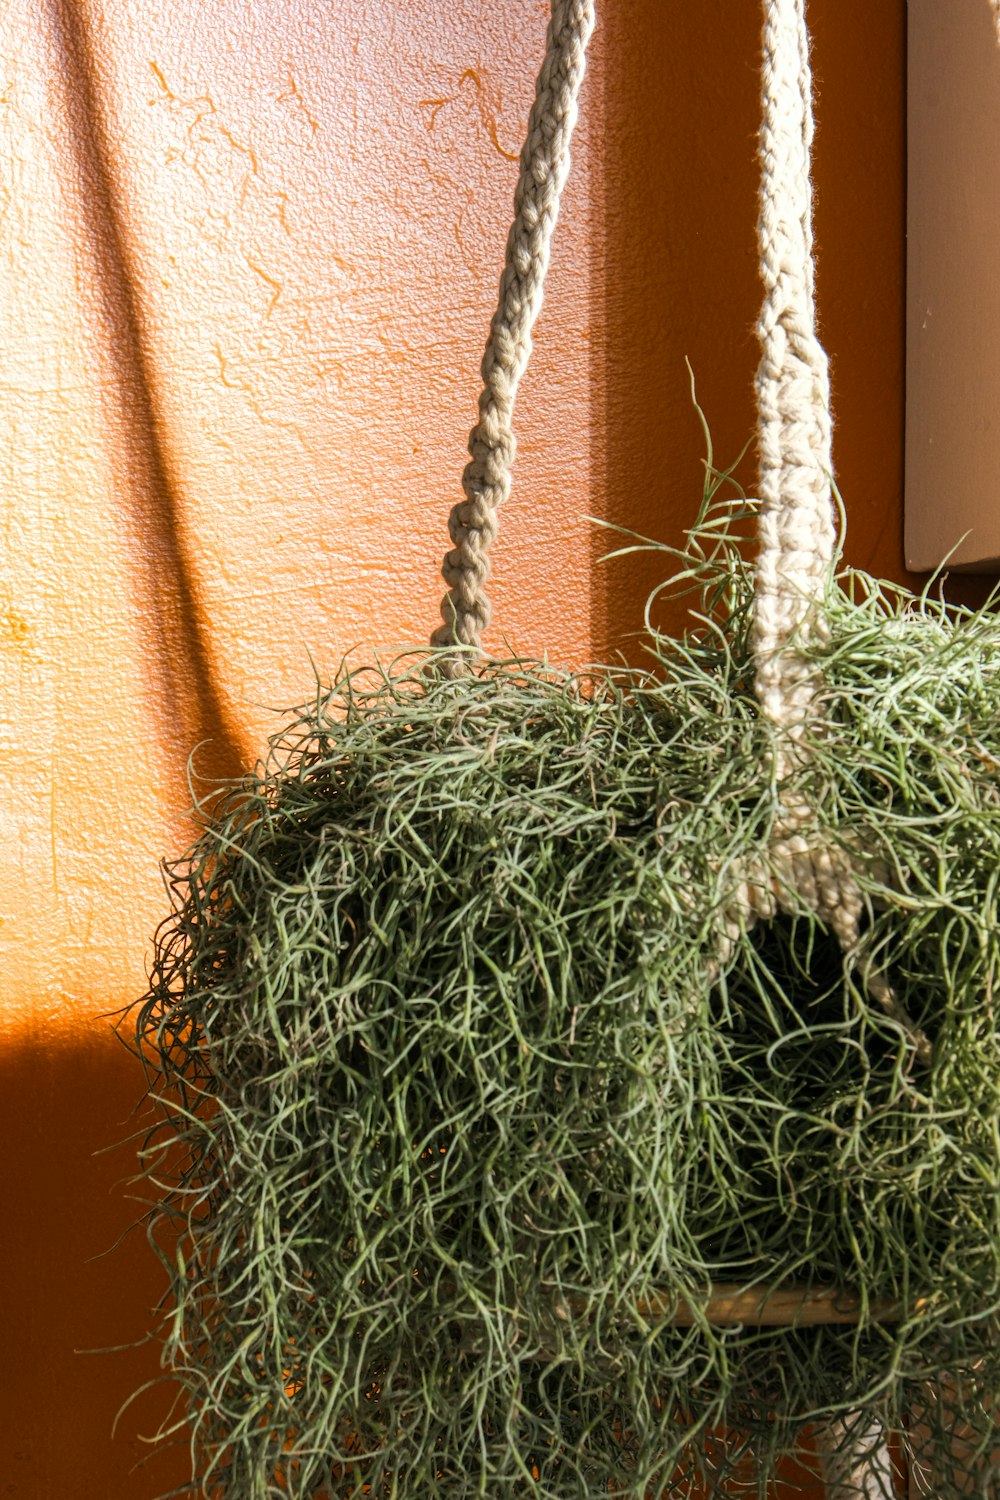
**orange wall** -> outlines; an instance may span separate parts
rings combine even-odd
[[[265,7],[240,0],[6,0],[0,24],[0,465],[4,540],[0,554],[0,1073],[7,1224],[1,1243],[6,1335],[0,1399],[0,1489],[23,1500],[140,1500],[166,1486],[170,1464],[128,1475],[157,1398],[126,1412],[112,1440],[114,1409],[157,1365],[151,1344],[126,1357],[74,1352],[143,1337],[162,1280],[140,1237],[96,1263],[137,1210],[116,1183],[130,1171],[129,1153],[90,1154],[125,1135],[139,1080],[105,1018],[141,990],[149,936],[165,907],[156,862],[188,841],[186,757],[199,740],[198,769],[226,774],[257,754],[278,706],[309,693],[309,652],[329,671],[345,650],[422,641],[435,622],[447,510],[455,499],[516,174],[515,158],[545,27],[546,0],[271,0]],[[580,662],[628,646],[656,573],[641,561],[596,565],[609,540],[584,519],[599,515],[667,540],[676,539],[699,495],[701,446],[682,360],[689,356],[721,459],[732,460],[750,435],[758,291],[754,247],[758,8],[753,0],[605,0],[533,363],[521,387],[516,485],[495,551],[496,629],[522,650]],[[818,93],[817,226],[822,332],[832,354],[839,476],[850,514],[849,559],[901,578],[904,0],[811,0]]]

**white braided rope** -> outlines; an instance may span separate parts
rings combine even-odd
[[[762,73],[763,119],[760,142],[761,178],[758,242],[765,297],[758,324],[762,355],[756,383],[760,464],[760,552],[757,566],[754,641],[757,658],[757,692],[763,708],[791,745],[781,745],[780,754],[789,755],[811,713],[818,685],[815,674],[796,646],[824,633],[821,604],[837,537],[831,493],[832,464],[828,364],[815,330],[814,283],[810,154],[813,131],[810,76],[803,0],[766,0]]]
[[[515,217],[509,233],[497,307],[480,369],[484,384],[479,400],[479,419],[469,438],[470,461],[462,476],[465,499],[454,506],[448,522],[453,546],[444,559],[442,574],[450,590],[441,603],[442,623],[430,637],[433,646],[465,645],[478,649],[492,610],[484,589],[489,573],[488,549],[497,531],[497,509],[509,495],[515,448],[512,420],[517,388],[532,349],[531,331],[542,302],[544,280],[561,193],[569,167],[569,144],[577,116],[577,100],[585,69],[586,48],[594,26],[594,0],[552,0],[545,52],[520,158],[520,173],[515,195]],[[447,669],[460,672],[463,663],[456,653]]]
[[[805,761],[805,730],[817,714],[822,678],[808,652],[828,634],[822,606],[836,546],[835,512],[832,500],[832,434],[827,357],[816,335],[811,184],[812,94],[804,0],[764,0],[760,206],[757,239],[765,296],[757,327],[762,350],[756,383],[760,477],[759,551],[755,577],[754,636],[757,697],[775,729],[772,769],[780,796],[771,849],[776,899],[787,909],[800,900],[830,926],[846,950],[857,943],[862,904],[847,854],[815,839],[813,813],[805,797],[790,784]]]
[[[992,10],[996,27],[998,43],[1000,43],[1000,0],[990,0]]]

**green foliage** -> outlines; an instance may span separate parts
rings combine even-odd
[[[740,538],[754,508],[710,469],[704,504],[670,587],[698,591],[700,612],[681,641],[648,632],[651,671],[571,674],[513,659],[451,683],[412,660],[342,672],[293,718],[255,774],[220,797],[194,850],[168,870],[175,908],[159,933],[149,992],[129,1019],[165,1117],[144,1155],[163,1191],[149,1224],[172,1275],[163,1362],[187,1394],[202,1494],[237,1500],[271,1497],[630,1497],[758,1492],[812,1418],[863,1410],[900,1436],[919,1414],[938,1497],[988,1493],[1000,1355],[1000,1049],[992,1001],[1000,957],[1000,622],[847,573],[831,584],[823,714],[804,788],[829,839],[855,852],[868,912],[861,953],[845,956],[807,910],[747,929],[727,953],[718,928],[751,861],[765,851],[777,793],[767,774],[769,731],[754,702],[749,634],[753,583]],[[677,1327],[642,1312],[652,1290],[694,1298],[715,1282],[829,1284],[904,1308],[899,1321],[816,1328]],[[921,1067],[909,1032],[867,995],[861,974],[868,957],[890,978],[903,1011],[933,1044],[933,1065]],[[951,1472],[957,1424],[965,1433],[964,1477]]]

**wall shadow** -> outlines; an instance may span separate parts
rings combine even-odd
[[[99,85],[99,64],[85,0],[48,0],[47,12],[56,56],[66,118],[66,168],[75,188],[75,208],[86,237],[88,321],[103,337],[108,374],[102,382],[101,401],[113,430],[112,457],[121,506],[131,525],[129,556],[134,571],[146,659],[152,669],[151,700],[162,742],[170,745],[181,771],[196,744],[198,774],[214,780],[239,776],[244,763],[238,735],[215,679],[204,632],[203,616],[184,543],[180,484],[173,466],[158,394],[153,344],[142,304],[142,269],[130,234],[129,209],[118,164],[126,144],[115,139]]]
[[[698,397],[711,429],[718,464],[733,465],[753,431],[752,385],[757,356],[753,327],[759,303],[755,246],[758,17],[756,9],[713,0],[694,6],[662,4],[662,0],[632,0],[602,9],[594,70],[584,108],[593,118],[594,256],[591,389],[594,408],[595,515],[675,546],[696,515],[702,492],[705,445],[692,398],[686,359],[693,368]],[[637,640],[645,598],[673,569],[664,554],[641,554],[599,566],[591,620],[597,651],[620,649],[637,664],[643,656]],[[672,631],[683,629],[688,605],[679,601],[657,609],[656,624]],[[594,561],[616,543],[614,535],[600,530],[593,540]],[[752,478],[752,454],[739,473]]]
[[[142,1210],[122,1181],[135,1171],[135,1147],[105,1150],[110,1142],[123,1141],[137,1125],[131,1114],[142,1086],[139,1065],[112,1036],[60,1035],[35,1042],[26,1038],[0,1050],[0,1137],[5,1142],[3,1182],[7,1227],[0,1239],[0,1275],[4,1289],[5,1356],[0,1384],[0,1490],[21,1500],[50,1500],[63,1495],[79,1500],[146,1500],[169,1491],[190,1476],[186,1453],[179,1449],[152,1457],[144,1439],[170,1411],[170,1395],[163,1385],[146,1392],[125,1411],[112,1438],[114,1416],[131,1395],[159,1374],[159,1346],[148,1338],[167,1279],[139,1227],[112,1252],[111,1248]],[[102,1354],[80,1352],[130,1343],[137,1346]]]

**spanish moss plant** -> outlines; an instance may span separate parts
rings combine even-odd
[[[741,539],[754,507],[710,468],[703,506],[670,586],[697,591],[698,615],[680,640],[647,629],[650,669],[571,672],[512,658],[452,682],[412,657],[384,667],[347,665],[287,722],[254,774],[217,796],[193,850],[167,868],[174,909],[158,933],[148,993],[127,1019],[164,1118],[145,1146],[145,1168],[163,1187],[148,1224],[170,1274],[163,1366],[184,1392],[197,1471],[189,1490],[224,1500],[373,1497],[437,1500],[761,1493],[815,1421],[858,1412],[917,1454],[936,1497],[991,1494],[992,1395],[1000,1380],[1000,1052],[993,999],[1000,972],[1000,621],[846,571],[830,582],[824,699],[803,788],[828,839],[853,853],[867,911],[862,952],[846,955],[806,908],[719,937],[747,869],[766,854],[777,794],[767,773],[770,732],[753,697],[752,574]],[[670,1306],[699,1305],[714,1284],[836,1286],[862,1306],[855,1325],[768,1328],[671,1319]],[[869,962],[890,978],[899,1007],[889,1015],[862,980]]]

